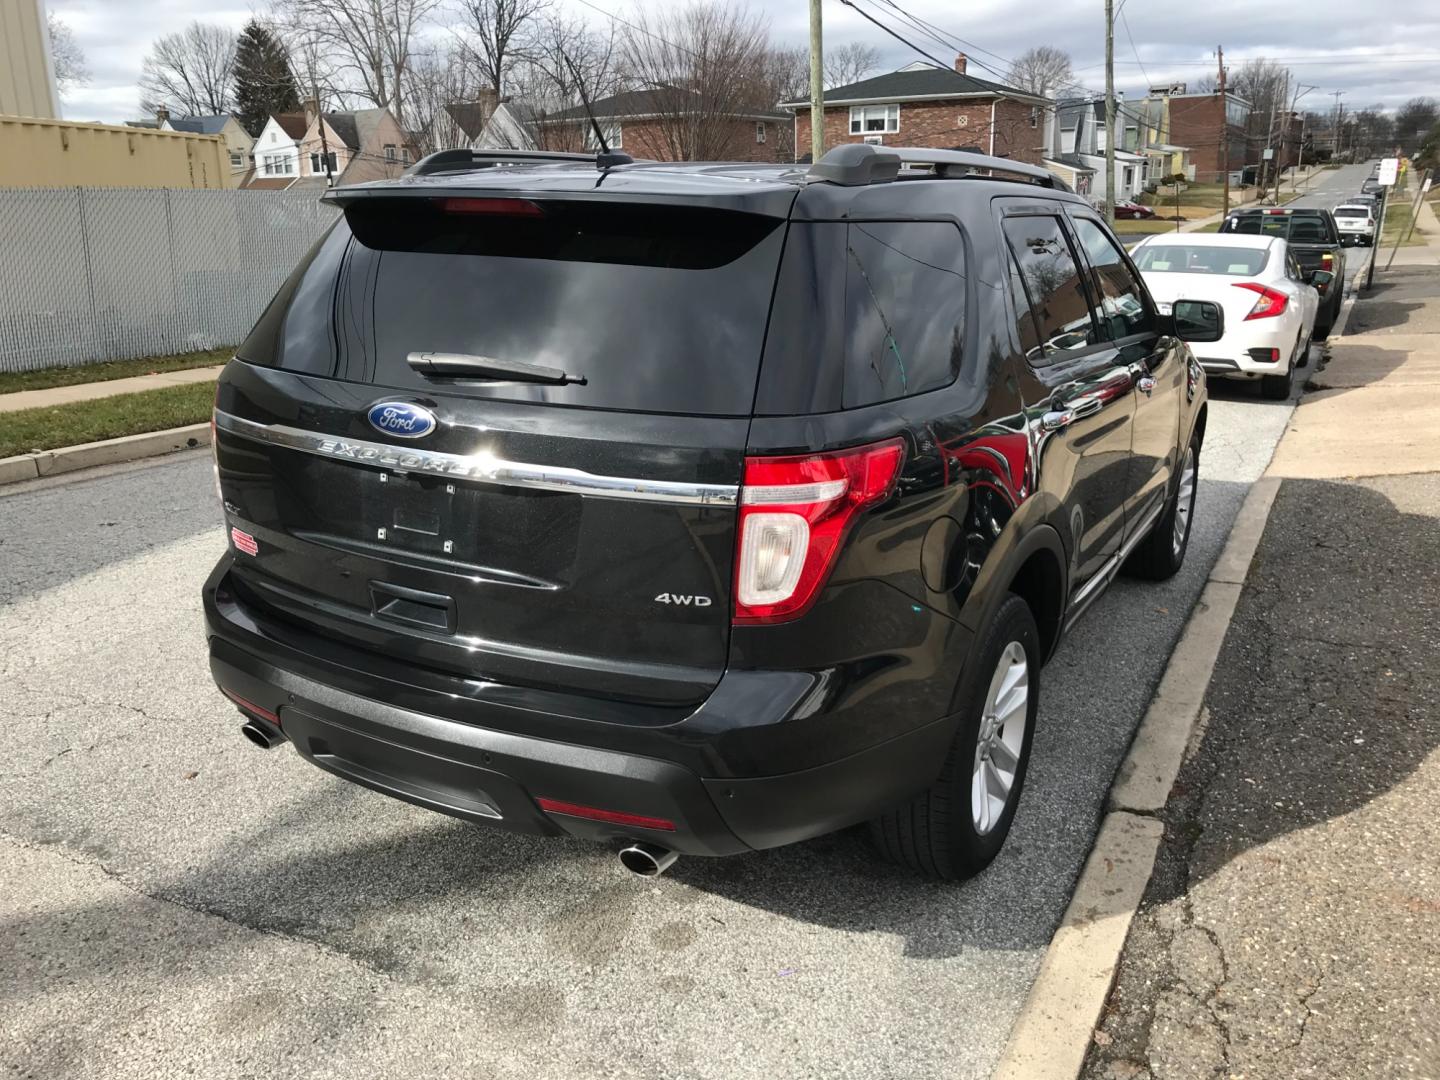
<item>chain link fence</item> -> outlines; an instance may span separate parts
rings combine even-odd
[[[175,353],[234,344],[242,340],[278,287],[334,219],[336,210],[320,202],[315,192],[95,188],[0,189],[0,371],[11,372]]]

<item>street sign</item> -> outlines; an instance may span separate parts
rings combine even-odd
[[[1274,149],[1268,147],[1263,150],[1262,158],[1267,161],[1272,160],[1274,156]]]
[[[1379,184],[1392,187],[1397,181],[1399,162],[1397,158],[1384,158],[1381,162],[1377,178]]]
[[[1431,190],[1432,182],[1432,178],[1427,178],[1422,187],[1422,194],[1427,194]]]

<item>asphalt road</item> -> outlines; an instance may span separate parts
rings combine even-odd
[[[0,727],[8,736],[0,770],[0,999],[6,1013],[0,1068],[49,1078],[466,1076],[588,1078],[985,1077],[999,1056],[1094,836],[1106,790],[1249,485],[1263,472],[1292,407],[1260,400],[1252,386],[1214,386],[1193,537],[1185,570],[1163,586],[1122,580],[1090,610],[1044,673],[1039,728],[1026,792],[1006,851],[981,878],[959,886],[922,883],[877,861],[857,831],[727,861],[685,860],[655,883],[626,875],[607,851],[579,842],[510,836],[431,814],[330,778],[285,749],[263,754],[240,737],[238,716],[208,679],[197,590],[224,544],[207,455],[195,452],[127,471],[0,494]]]
[[[1368,162],[1316,173],[1308,184],[1302,183],[1299,188],[1304,194],[1286,205],[1296,208],[1315,208],[1332,209],[1360,191],[1362,183],[1371,176],[1371,168]],[[1352,291],[1357,273],[1366,263],[1373,249],[1360,247],[1347,248],[1346,269],[1347,293]],[[1282,193],[1288,192],[1289,185],[1282,183]]]

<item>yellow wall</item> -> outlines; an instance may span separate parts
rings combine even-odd
[[[79,186],[169,188],[223,188],[234,184],[224,137],[0,115],[0,187],[48,187]]]
[[[60,106],[52,73],[43,5],[36,0],[0,0],[0,114],[52,117],[58,116]]]

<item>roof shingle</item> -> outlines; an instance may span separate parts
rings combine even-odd
[[[997,94],[1039,101],[1045,99],[1014,87],[981,79],[946,68],[927,67],[895,71],[826,90],[823,98],[827,104],[858,100],[885,99],[900,101],[917,98],[960,97]],[[809,105],[807,100],[783,103],[791,107]]]

